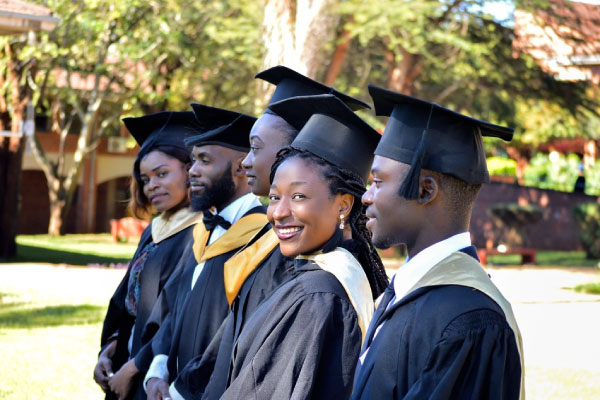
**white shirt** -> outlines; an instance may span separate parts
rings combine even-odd
[[[415,284],[425,276],[433,267],[453,253],[471,245],[471,241],[469,232],[464,232],[450,237],[434,244],[426,248],[411,258],[408,258],[395,274],[393,278],[394,297],[389,303],[387,307],[388,308],[397,303],[410,293]],[[376,339],[379,331],[385,326],[385,321],[377,327],[371,343]],[[359,362],[362,364],[368,352],[368,347],[359,358]]]
[[[249,193],[237,199],[222,210],[218,214],[227,221],[233,224],[251,209],[261,205],[261,204],[257,197],[253,193]],[[218,225],[212,230],[208,243],[209,245],[213,243],[227,231],[222,226]],[[193,289],[198,278],[204,267],[205,261],[196,266],[193,275],[191,285],[191,289]]]
[[[252,193],[248,193],[234,201],[217,214],[232,224],[236,222],[250,210],[255,207],[262,205],[257,197]],[[145,391],[147,388],[147,383],[150,378],[159,378],[169,382],[169,377],[167,365],[168,356],[164,354],[159,354],[154,356],[153,360],[145,377],[143,385]],[[227,231],[222,226],[216,226],[211,233],[208,244],[212,244]],[[192,290],[205,265],[205,261],[197,265],[194,270],[190,290]]]

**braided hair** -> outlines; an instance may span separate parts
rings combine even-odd
[[[384,290],[388,284],[388,279],[382,262],[371,240],[371,234],[366,227],[367,218],[364,212],[365,208],[361,202],[361,197],[366,190],[365,185],[361,177],[354,172],[334,165],[322,158],[308,151],[290,146],[286,146],[279,151],[271,169],[270,178],[271,184],[279,166],[286,160],[295,157],[308,161],[321,167],[322,175],[327,182],[331,195],[335,195],[339,193],[348,193],[355,197],[349,220],[352,232],[353,241],[350,243],[344,242],[340,245],[355,254],[367,277],[372,291],[373,298],[377,298]]]

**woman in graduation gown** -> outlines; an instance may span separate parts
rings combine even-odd
[[[193,226],[202,219],[201,214],[189,211],[188,183],[187,170],[190,164],[190,150],[184,145],[184,139],[198,133],[198,126],[193,112],[163,112],[136,118],[124,118],[125,125],[141,147],[134,163],[130,207],[134,215],[142,218],[157,212],[151,223],[143,232],[136,251],[125,275],[110,301],[101,336],[101,350],[93,377],[110,399],[145,398],[145,393],[140,383],[142,377],[138,373],[134,357],[141,347],[141,332],[162,287],[168,279],[192,236]]]
[[[221,398],[289,399],[342,399],[350,396],[353,375],[361,344],[373,311],[373,301],[387,285],[387,277],[365,227],[366,218],[360,202],[379,135],[334,95],[319,95],[293,98],[271,105],[274,111],[295,127],[302,128],[290,147],[281,150],[272,169],[268,217],[280,241],[282,255],[295,258],[293,278],[281,286],[263,302],[249,318],[234,348],[227,389]]]

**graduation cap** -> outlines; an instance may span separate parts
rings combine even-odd
[[[200,127],[193,112],[189,111],[166,111],[138,117],[131,117],[122,119],[125,125],[140,147],[137,158],[141,159],[152,150],[161,145],[177,147],[188,150],[183,140],[198,133]]]
[[[374,153],[412,166],[400,189],[400,195],[408,199],[416,199],[418,195],[419,176],[422,168],[454,176],[470,184],[489,183],[489,174],[487,169],[482,136],[495,137],[508,141],[512,140],[514,129],[496,125],[460,114],[436,104],[371,85],[369,85],[369,92],[374,101],[376,115],[390,117],[378,146]]]
[[[371,108],[368,104],[338,91],[331,87],[325,85],[309,78],[285,66],[280,65],[268,69],[258,73],[254,76],[277,86],[269,102],[269,109],[271,109],[270,105],[274,103],[291,97],[316,95],[325,94],[331,94],[337,97],[353,110],[358,110],[366,108]]]
[[[329,94],[293,97],[273,104],[269,107],[300,132],[290,146],[306,150],[326,160],[339,167],[350,170],[358,174],[365,184],[368,179],[373,158],[373,153],[380,139],[380,134],[359,117],[341,100],[337,96]]]
[[[210,126],[210,129],[204,130],[201,134],[190,137],[185,140],[186,145],[190,146],[217,145],[245,152],[249,152],[249,133],[257,118],[251,116],[231,111],[219,109],[198,104],[191,104],[197,119],[200,121],[207,121],[204,127]]]

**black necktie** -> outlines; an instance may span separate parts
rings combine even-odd
[[[220,226],[227,230],[231,225],[231,223],[227,221],[221,216],[217,214],[213,214],[209,211],[205,211],[203,215],[203,222],[207,231],[212,231],[216,226]]]
[[[383,314],[387,309],[388,305],[394,296],[395,296],[393,278],[390,284],[386,288],[383,295],[382,299],[374,313],[371,324],[373,325],[371,334],[366,339],[366,347],[368,347],[373,339],[374,333],[381,321],[380,320]]]

